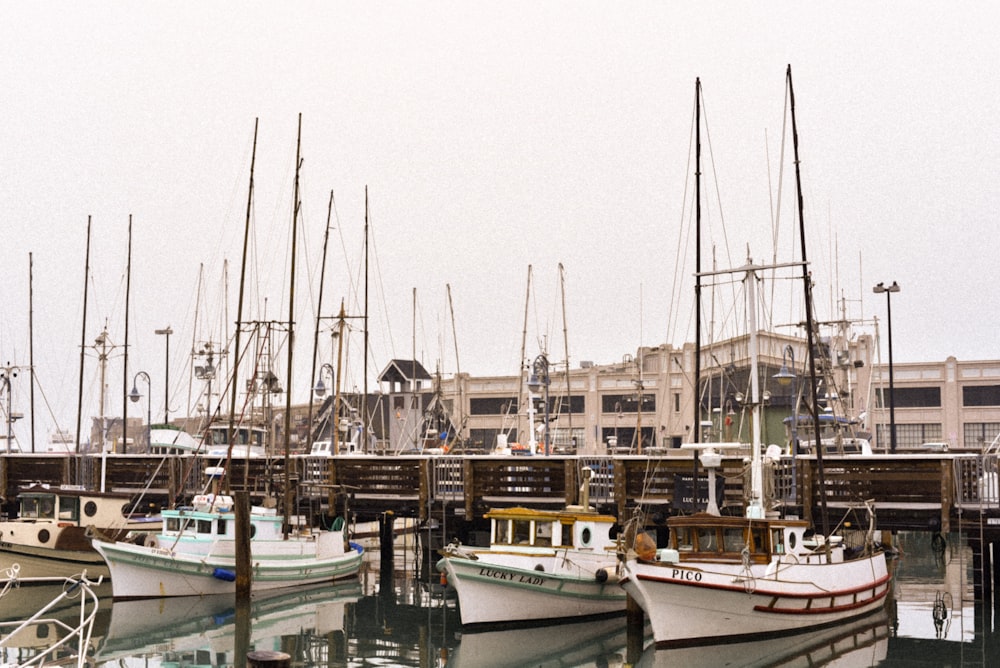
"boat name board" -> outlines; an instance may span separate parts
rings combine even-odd
[[[546,579],[536,576],[519,575],[514,573],[508,573],[492,569],[485,567],[481,567],[479,573],[480,576],[509,581],[515,581],[519,583],[534,585],[541,585]]]

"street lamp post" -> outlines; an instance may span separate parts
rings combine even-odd
[[[894,385],[893,362],[892,330],[891,307],[891,294],[899,292],[901,288],[894,280],[891,286],[886,286],[882,281],[873,287],[873,292],[877,294],[886,293],[887,303],[888,343],[889,370],[889,400],[890,422],[890,452],[894,454],[897,448],[897,439],[895,418],[894,411]]]
[[[166,347],[165,362],[165,394],[164,417],[164,424],[169,424],[169,366],[170,348],[169,344],[170,336],[173,332],[172,328],[168,324],[167,328],[155,330],[154,334],[165,336]],[[212,399],[209,396],[209,404]]]
[[[544,453],[547,457],[550,453],[549,424],[549,388],[550,384],[549,367],[549,363],[546,356],[544,352],[535,358],[532,368],[532,373],[529,378],[528,384],[529,390],[533,393],[537,393],[540,389],[543,393],[544,409]]]
[[[142,396],[137,387],[137,380],[140,376],[144,378],[147,386],[147,392],[150,396],[147,397],[146,447],[148,452],[151,446],[151,383],[149,375],[143,371],[136,372],[133,382],[133,387],[129,394],[129,398],[133,403],[137,403]],[[127,449],[127,444],[124,445]]]
[[[791,345],[786,345],[783,350],[782,355],[782,365],[780,371],[773,376],[781,385],[791,385],[792,399],[791,447],[793,455],[798,453],[797,432],[797,406],[798,400],[796,382],[797,376],[794,371],[795,365],[794,350]],[[788,360],[790,360],[790,369],[789,367]],[[818,429],[818,425],[813,426]]]

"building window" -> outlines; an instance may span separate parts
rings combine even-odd
[[[994,422],[989,422],[985,423],[965,423],[963,426],[963,442],[962,447],[967,448],[972,448],[981,451],[990,446],[1000,433],[1000,423]]]
[[[680,407],[681,403],[681,393],[673,393],[673,409],[674,413],[679,413],[681,409]]]
[[[917,448],[926,442],[942,442],[942,424],[929,423],[925,424],[900,424],[896,423],[896,441],[897,449],[906,449]],[[878,443],[887,451],[891,445],[891,433],[889,423],[876,425]]]
[[[893,391],[893,400],[895,408],[941,408],[941,392],[939,387],[907,387],[901,388],[895,387]],[[878,390],[879,406],[888,407],[889,393],[887,386]]]
[[[479,397],[470,399],[470,415],[517,415],[518,411],[516,397]]]
[[[1000,406],[1000,386],[995,385],[989,386],[964,386],[962,389],[963,405],[968,407],[989,406]]]
[[[605,395],[601,397],[602,403],[602,412],[607,413],[635,413],[639,412],[639,405],[638,396],[634,394],[626,395]],[[644,413],[656,411],[656,406],[655,395],[651,393],[642,395],[642,402],[641,409]]]

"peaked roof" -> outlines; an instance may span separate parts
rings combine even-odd
[[[419,362],[411,360],[401,359],[394,359],[389,362],[387,366],[380,374],[378,378],[379,382],[392,382],[399,383],[416,380],[431,380],[431,376]]]

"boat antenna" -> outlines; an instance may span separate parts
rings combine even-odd
[[[812,283],[807,261],[802,193],[794,96],[790,63],[787,68],[787,82],[792,130],[799,228],[805,301],[807,340],[811,394],[810,409],[815,439],[815,446],[820,490],[825,490],[825,477],[823,451],[820,435],[818,409],[817,376],[816,372],[812,292]],[[824,536],[828,537],[828,517],[825,493],[821,492],[820,496],[821,512],[821,527]],[[829,559],[829,541],[827,541],[827,554]]]
[[[122,423],[122,451],[127,453],[128,445],[127,435],[129,394],[128,363],[129,337],[129,316],[131,273],[132,245],[132,216],[130,213],[128,226],[126,279],[125,298],[125,307],[123,369],[123,381],[122,396],[123,400]],[[151,394],[151,390],[147,390],[147,394]]]

